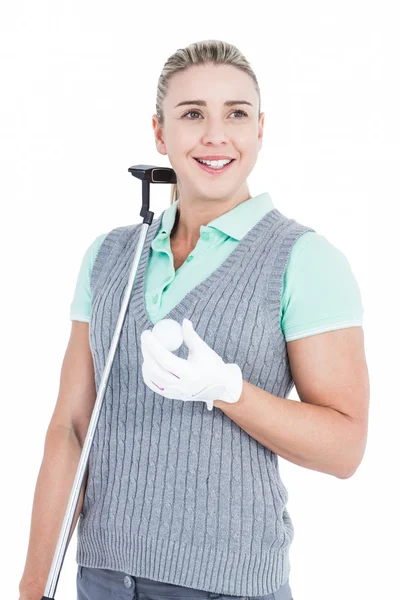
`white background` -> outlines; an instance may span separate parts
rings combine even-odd
[[[1,197],[2,344],[1,525],[2,598],[17,598],[26,555],[34,490],[42,458],[45,433],[57,399],[61,365],[70,332],[69,310],[83,253],[96,236],[117,226],[140,222],[141,184],[127,172],[129,166],[140,163],[170,166],[167,158],[156,152],[152,127],[158,77],[168,56],[192,42],[214,38],[233,43],[244,53],[255,71],[261,88],[261,110],[266,113],[263,147],[249,181],[252,196],[268,190],[277,209],[325,236],[346,254],[362,292],[365,342],[371,385],[368,444],[363,461],[353,478],[344,480],[300,467],[280,457],[281,476],[289,492],[288,507],[296,532],[290,551],[290,583],[295,600],[347,600],[397,597],[398,587],[399,494],[396,490],[399,474],[398,317],[399,157],[399,45],[395,3],[336,2],[226,3],[179,2],[153,3],[86,1],[55,2],[38,0],[3,3],[0,16],[1,116],[0,127]],[[63,565],[56,595],[60,600],[75,599],[76,529]],[[169,204],[169,186],[152,186],[151,207],[157,217]]]

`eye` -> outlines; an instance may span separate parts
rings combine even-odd
[[[184,117],[190,114],[202,114],[197,110],[189,110],[183,115],[181,116]],[[240,113],[242,117],[243,116],[248,116],[246,112],[240,109],[239,109],[230,114]],[[189,120],[196,120],[198,119],[194,119],[190,118]]]

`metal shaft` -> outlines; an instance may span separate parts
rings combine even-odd
[[[129,277],[115,331],[113,337],[93,410],[78,466],[59,537],[45,589],[45,594],[41,600],[53,600],[70,537],[72,525],[76,510],[91,448],[103,400],[120,335],[138,268],[149,226],[152,220],[153,213],[149,212],[146,221],[142,223],[138,244],[132,264]]]

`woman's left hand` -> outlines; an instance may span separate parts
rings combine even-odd
[[[141,336],[141,347],[144,360],[142,367],[142,372],[145,383],[151,390],[168,398],[189,401],[197,400],[206,402],[208,410],[212,409],[214,400],[220,400],[232,403],[237,402],[241,396],[243,383],[241,368],[236,363],[225,363],[221,357],[196,333],[190,320],[184,319],[182,323],[183,340],[190,351],[186,360],[178,357],[164,347],[151,330],[144,331]]]

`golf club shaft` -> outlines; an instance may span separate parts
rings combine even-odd
[[[120,312],[108,355],[104,371],[100,382],[95,404],[92,413],[89,425],[69,499],[48,578],[46,583],[45,594],[41,600],[53,600],[64,559],[79,498],[96,427],[115,354],[130,298],[148,230],[152,220],[153,213],[150,212],[151,217],[146,219],[142,224],[138,243],[131,269]]]

